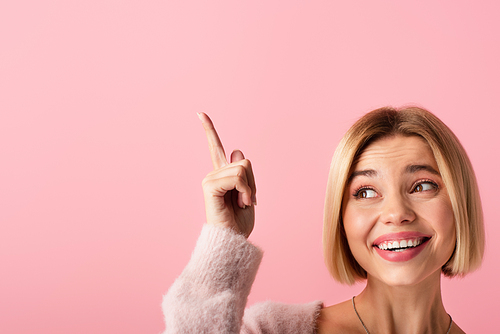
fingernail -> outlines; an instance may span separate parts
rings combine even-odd
[[[197,112],[197,115],[200,120],[201,120],[201,113],[199,112]]]

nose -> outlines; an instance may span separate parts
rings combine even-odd
[[[416,215],[411,206],[408,200],[403,196],[394,194],[383,199],[382,206],[382,210],[379,218],[382,223],[389,224],[396,224],[401,225],[410,223],[414,221],[416,217]]]

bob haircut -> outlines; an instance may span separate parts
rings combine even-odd
[[[385,107],[370,112],[357,121],[347,132],[339,144],[332,159],[327,186],[324,212],[323,247],[325,263],[333,278],[342,283],[352,285],[357,281],[367,279],[367,273],[357,262],[351,252],[347,241],[342,219],[342,200],[353,165],[365,148],[373,142],[384,137],[397,135],[408,136],[417,136],[423,138],[431,148],[445,186],[448,190],[455,219],[456,237],[455,249],[450,259],[442,268],[443,274],[448,277],[463,276],[479,267],[484,253],[484,233],[482,209],[476,178],[468,156],[457,138],[447,126],[429,111],[416,107],[408,107],[400,109]]]

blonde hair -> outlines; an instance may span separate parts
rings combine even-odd
[[[456,237],[456,244],[454,252],[449,260],[442,268],[442,272],[448,277],[463,276],[479,267],[484,253],[484,233],[482,209],[477,183],[472,166],[464,149],[458,139],[448,127],[434,115],[428,111],[417,107],[408,107],[400,109],[385,107],[370,112],[357,121],[347,132],[339,144],[333,156],[328,179],[324,211],[323,244],[325,263],[333,278],[342,283],[352,284],[367,277],[367,273],[356,261],[349,248],[342,221],[342,201],[353,163],[370,143],[380,138],[394,135],[419,136],[427,142],[433,153],[444,183],[448,190],[455,219]]]

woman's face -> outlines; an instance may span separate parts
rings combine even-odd
[[[413,136],[407,137],[398,135],[377,140],[369,145],[361,154],[353,169],[343,200],[343,220],[349,246],[354,257],[370,276],[393,286],[413,285],[432,275],[439,276],[441,268],[452,255],[456,241],[454,218],[450,200],[432,152],[427,143],[419,137]]]

